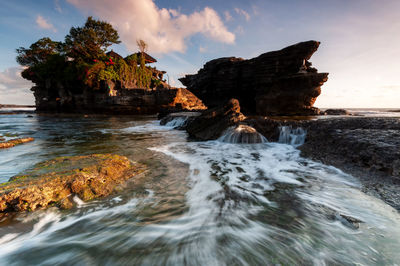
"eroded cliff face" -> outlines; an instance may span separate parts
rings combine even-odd
[[[233,57],[216,59],[208,62],[195,75],[187,75],[180,80],[187,88],[203,101],[209,108],[220,105],[231,98],[235,98],[239,100],[243,113],[247,115],[253,114],[262,115],[307,115],[318,114],[319,110],[312,106],[321,92],[321,86],[327,81],[328,73],[318,73],[316,68],[311,67],[309,60],[321,44],[316,41],[308,41],[293,45],[278,51],[269,52],[249,60]]]
[[[37,86],[33,87],[36,104],[36,108],[38,112],[86,112],[116,114],[155,114],[161,112],[204,110],[206,107],[199,99],[186,89],[182,88],[176,88],[163,84],[153,89],[141,88],[128,88],[118,82],[106,81],[100,88],[94,89],[89,87],[85,87],[80,90],[73,90],[66,88],[59,82],[46,84],[42,86]]]

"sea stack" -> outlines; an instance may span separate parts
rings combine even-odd
[[[319,73],[309,61],[311,57],[318,49],[320,42],[314,41],[307,41],[290,46],[278,51],[269,52],[252,59],[246,60],[241,58],[231,57],[220,58],[208,62],[195,75],[187,75],[179,80],[209,107],[217,106],[231,98],[235,98],[239,100],[244,115],[313,115],[321,113],[318,108],[312,106],[321,92],[321,86],[328,80],[328,73]]]

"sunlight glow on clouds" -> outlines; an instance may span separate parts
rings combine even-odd
[[[213,40],[224,43],[232,44],[235,40],[235,35],[226,28],[222,20],[216,11],[209,7],[205,7],[203,10],[194,12],[190,14],[183,14],[174,9],[158,8],[152,0],[120,0],[116,5],[113,1],[105,0],[66,0],[79,9],[97,16],[102,19],[110,22],[118,31],[122,41],[127,47],[132,52],[137,50],[136,39],[144,39],[149,45],[149,51],[161,54],[176,51],[185,53],[186,47],[185,41],[193,35],[199,33]]]
[[[13,67],[6,69],[0,73],[0,103],[7,104],[33,104],[32,91],[31,93],[29,89],[32,87],[33,83],[29,81],[22,78],[21,75],[22,67]]]
[[[44,29],[51,30],[54,32],[57,32],[56,28],[44,18],[40,15],[38,15],[36,19],[36,22],[39,27]]]

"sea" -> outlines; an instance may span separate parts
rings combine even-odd
[[[400,213],[380,200],[363,193],[358,180],[337,168],[301,157],[296,143],[282,139],[278,142],[263,141],[255,144],[233,143],[223,138],[213,141],[199,142],[189,139],[186,132],[174,128],[185,121],[173,121],[162,127],[155,116],[40,115],[28,110],[0,110],[0,135],[8,139],[18,137],[34,137],[35,141],[0,151],[0,182],[6,182],[13,176],[33,167],[36,163],[57,157],[106,153],[112,153],[126,156],[131,160],[146,164],[150,168],[145,178],[135,181],[123,191],[102,199],[84,202],[75,195],[76,206],[68,211],[54,208],[19,214],[11,220],[0,221],[0,265],[381,265],[400,265]],[[348,110],[358,116],[400,117],[400,112],[371,109]]]

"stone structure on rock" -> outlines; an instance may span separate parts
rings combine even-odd
[[[195,75],[187,75],[179,80],[209,107],[215,107],[232,98],[238,99],[242,108],[243,113],[247,115],[253,114],[262,115],[308,115],[319,114],[319,110],[312,106],[321,92],[321,86],[327,81],[328,73],[318,73],[316,68],[311,67],[309,60],[319,47],[320,43],[316,41],[307,41],[290,46],[281,50],[265,53],[255,58],[247,60],[240,58],[231,57],[216,59],[208,62]]]

